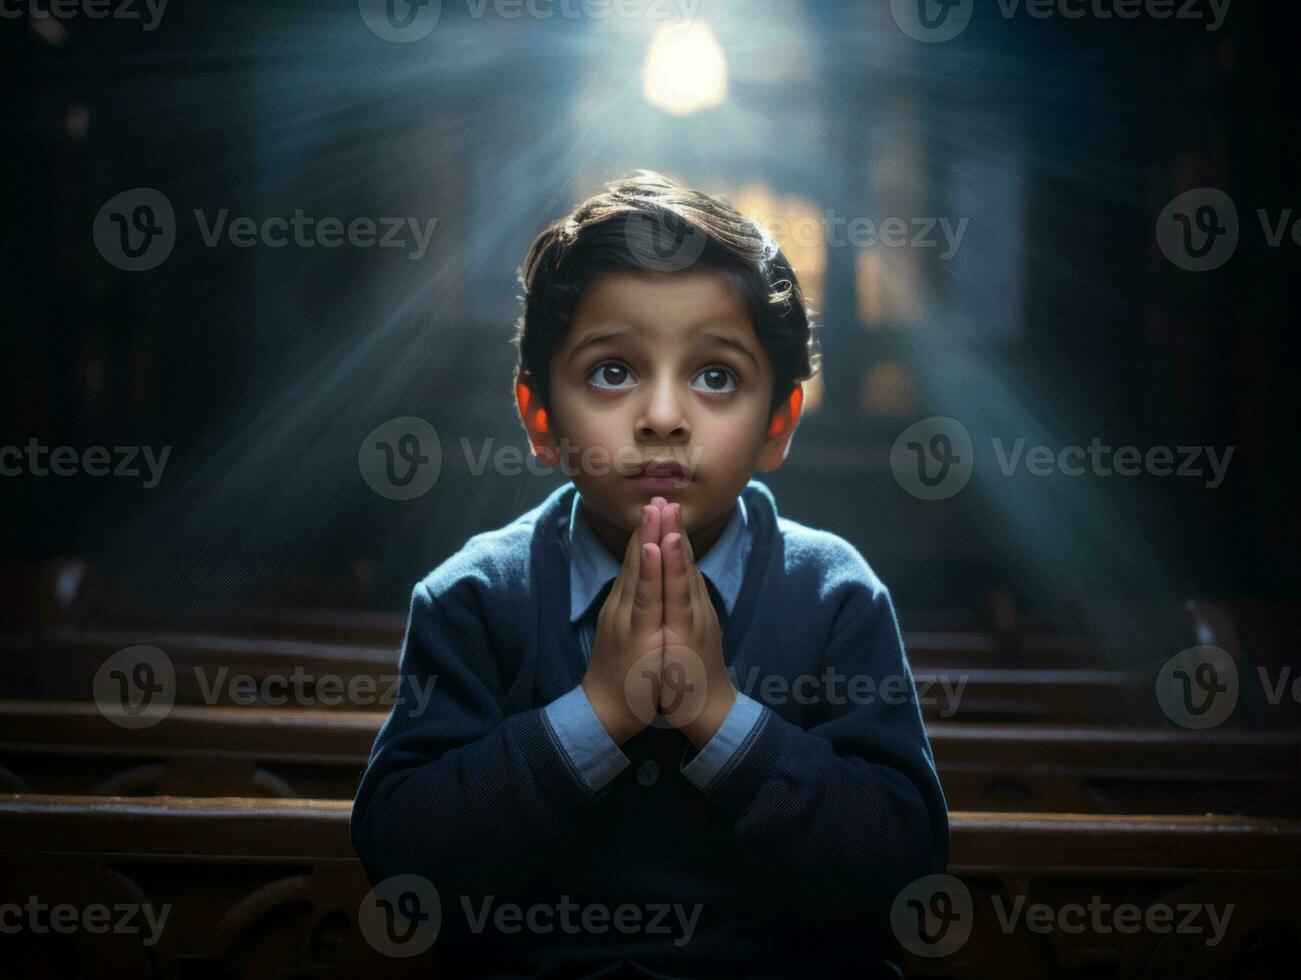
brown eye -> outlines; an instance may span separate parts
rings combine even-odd
[[[595,387],[607,389],[620,389],[628,387],[631,380],[631,373],[627,366],[615,361],[605,361],[597,365],[589,375],[587,381]]]
[[[723,367],[716,366],[704,369],[695,377],[699,387],[703,385],[703,390],[715,393],[729,393],[737,389],[737,380],[733,372]]]

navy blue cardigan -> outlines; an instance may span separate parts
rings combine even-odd
[[[447,976],[581,977],[622,960],[674,977],[871,976],[884,968],[889,903],[905,883],[946,867],[948,850],[947,815],[889,593],[858,552],[840,537],[779,517],[769,488],[752,480],[743,492],[755,536],[740,595],[722,633],[725,657],[741,690],[765,704],[764,713],[732,761],[702,793],[679,773],[692,747],[678,731],[650,726],[621,747],[633,764],[598,793],[590,793],[544,718],[543,707],[578,684],[586,666],[568,612],[568,570],[562,539],[576,488],[568,484],[503,528],[477,535],[415,587],[402,659],[403,695],[379,734],[355,801],[351,837],[373,883],[403,873],[432,880],[441,899],[441,928],[435,947]],[[534,929],[497,929],[502,905],[538,910]],[[580,912],[561,918],[561,903],[607,908],[584,929]],[[409,684],[432,681],[434,694],[423,712]],[[614,928],[614,910],[630,902],[639,909],[634,929],[632,912]],[[677,924],[699,907],[689,942]],[[676,909],[652,929],[651,921],[666,904]]]

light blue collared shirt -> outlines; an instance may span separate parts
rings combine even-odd
[[[632,763],[602,726],[580,684],[547,706],[545,713],[565,750],[592,792],[600,790]],[[619,575],[620,565],[596,536],[580,507],[580,494],[574,494],[566,543],[570,561],[570,619],[577,629],[585,659],[590,659],[596,616],[592,606],[607,583]],[[743,499],[738,498],[736,508],[719,538],[696,564],[717,591],[730,617],[736,603],[753,540]],[[761,715],[762,705],[738,691],[733,707],[715,735],[681,771],[691,783],[703,790],[731,760]]]

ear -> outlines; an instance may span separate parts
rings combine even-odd
[[[553,431],[550,416],[537,394],[536,382],[526,370],[518,375],[515,386],[517,409],[529,439],[533,454],[545,466],[556,466],[559,461],[558,444]]]
[[[796,382],[789,397],[773,414],[759,458],[757,467],[760,472],[773,472],[780,467],[788,451],[790,442],[801,414],[803,399],[803,384]]]

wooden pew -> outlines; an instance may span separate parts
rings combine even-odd
[[[347,646],[400,648],[405,636],[406,614],[322,609],[233,609],[222,613],[167,622],[144,616],[99,617],[93,624],[82,624],[91,630],[140,634],[234,635]],[[979,630],[904,629],[904,644],[914,664],[939,664],[949,667],[983,667],[991,666],[1056,668],[1097,666],[1097,650],[1080,636],[1065,633]]]
[[[307,681],[293,683],[291,702],[296,707],[326,707],[344,710],[369,710],[389,706],[378,699],[393,688],[398,668],[398,649],[211,634],[125,632],[58,627],[0,638],[0,698],[87,700],[100,664],[119,651],[136,646],[154,646],[166,654],[176,676],[175,703],[247,706],[231,693],[230,680],[247,674],[258,697],[270,680],[273,699],[289,689],[286,680],[299,675]],[[929,719],[979,722],[1137,724],[1159,720],[1159,712],[1149,684],[1128,671],[1085,668],[1014,668],[926,664],[914,657],[913,669],[923,710]],[[337,703],[316,688],[327,677],[339,689],[365,679],[372,696],[362,701],[346,697]],[[744,675],[737,680],[746,691]]]
[[[1047,669],[1127,666],[1151,670],[1177,651],[1198,643],[1221,646],[1240,660],[1277,667],[1293,663],[1291,629],[1301,609],[1296,603],[1231,600],[1097,601],[1075,625],[1076,632],[1062,632],[1062,622],[1048,623],[1023,615],[1011,594],[995,591],[980,594],[965,614],[950,610],[909,610],[902,616],[905,644],[915,666],[965,669],[990,666]],[[15,601],[0,604],[0,624],[37,626],[80,626],[97,630],[143,633],[235,634],[370,648],[400,647],[405,630],[406,612],[380,612],[339,608],[265,605],[227,607],[164,617],[147,609],[117,584],[100,579],[93,568],[77,558],[0,566],[1,591]]]
[[[0,935],[0,964],[0,978],[69,976],[243,978],[303,976],[348,978],[360,975],[432,977],[428,956],[404,960],[384,956],[360,938],[357,921],[358,906],[369,886],[349,842],[347,802],[90,798],[0,797],[0,902],[26,902],[31,895],[47,905],[67,903],[77,908],[150,904],[157,923],[167,913],[160,940],[149,944],[153,932],[92,934],[88,930]],[[148,929],[146,916],[137,914],[135,926]]]
[[[86,561],[74,557],[42,561],[0,564],[0,592],[13,601],[0,604],[0,624],[38,626],[58,625],[141,632],[229,633],[370,647],[401,646],[406,624],[406,612],[351,609],[330,605],[288,605],[265,601],[255,604],[227,605],[196,611],[162,613],[134,596],[119,583],[101,578]],[[990,590],[979,595],[970,609],[908,610],[904,625],[910,649],[942,652],[946,664],[955,665],[949,654],[992,652],[999,666],[1086,666],[1072,657],[1095,654],[1079,637],[1053,632],[1052,627],[1021,615],[1011,594]]]
[[[159,942],[146,948],[140,935],[35,934],[31,931],[0,937],[26,976],[90,975],[215,977],[352,976],[365,969],[383,976],[432,976],[429,953],[403,960],[381,956],[364,938],[357,914],[369,889],[348,840],[349,805],[342,802],[0,796],[0,903],[36,897],[45,904],[148,903],[157,915],[169,911]],[[1301,822],[1250,818],[986,814],[953,812],[950,875],[914,886],[923,897],[946,896],[938,912],[957,911],[924,945],[907,931],[907,913],[896,930],[909,975],[956,977],[1176,977],[1186,979],[1285,975],[1269,971],[1301,950],[1301,913],[1295,900],[1301,880]],[[1156,908],[1215,907],[1224,926],[1216,945],[1208,945],[1208,935],[1141,927],[1137,932],[1120,931],[1127,921],[1109,914],[1079,930],[1061,914],[1072,905],[1119,910],[1131,902],[1140,916]],[[1009,910],[1043,907],[1060,924],[1043,933],[1042,918]],[[945,948],[954,947],[940,958],[919,954]],[[443,898],[444,915],[456,906]]]
[[[176,706],[164,720],[149,728],[130,730],[114,725],[89,703],[0,701],[0,790],[66,794],[142,796],[157,795],[351,799],[384,713]],[[969,810],[1098,813],[1225,813],[1301,816],[1301,734],[1155,729],[994,726],[936,723],[927,728],[950,807]]]
[[[175,706],[164,720],[146,729],[125,729],[107,719],[93,703],[64,701],[0,701],[0,791],[123,796],[164,796],[352,799],[385,712],[316,711],[295,709]]]
[[[1301,817],[1301,732],[1188,731],[1168,724],[1163,728],[1031,726],[997,726],[939,723],[926,726],[949,804],[963,810],[1151,814],[1189,814],[1210,813]]]

